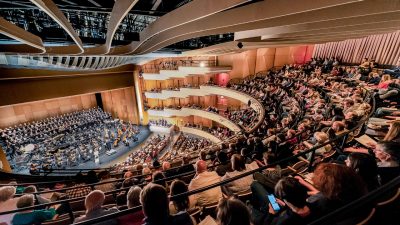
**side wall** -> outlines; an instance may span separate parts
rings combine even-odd
[[[250,50],[245,51],[240,53],[230,54],[218,56],[218,66],[231,66],[232,70],[229,74],[230,79],[238,78],[242,78],[256,73],[262,71],[268,70],[275,66],[280,67],[286,64],[299,64],[304,63],[310,59],[315,45],[306,45],[302,46],[283,47],[277,48],[262,48]]]
[[[97,106],[96,99],[94,94],[87,94],[85,95],[73,96],[54,99],[45,100],[14,105],[0,107],[0,127],[2,128],[30,121],[43,119],[49,117],[56,116],[62,114],[84,109],[92,108]]]
[[[125,88],[107,91],[101,92],[102,99],[103,105],[105,111],[111,113],[112,117],[119,118],[125,121],[129,121],[135,124],[139,124],[139,117],[134,87]]]

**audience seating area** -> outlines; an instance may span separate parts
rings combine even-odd
[[[29,218],[33,224],[120,224],[239,224],[243,225],[288,224],[398,224],[400,180],[400,116],[400,80],[387,74],[374,75],[370,63],[363,62],[359,67],[342,67],[339,63],[311,59],[309,63],[302,65],[289,65],[252,76],[240,81],[232,82],[226,87],[250,95],[264,106],[262,122],[253,120],[259,112],[249,109],[229,113],[228,119],[242,122],[244,126],[254,127],[247,133],[245,128],[240,133],[219,136],[223,143],[212,144],[203,139],[180,135],[171,152],[177,151],[180,157],[167,157],[151,162],[150,158],[160,153],[171,141],[168,136],[156,135],[137,152],[129,156],[126,162],[110,170],[90,171],[84,174],[78,173],[74,179],[68,181],[37,183],[15,183],[0,184],[0,224],[27,224]],[[209,130],[216,136],[224,132],[218,127],[216,132]]]

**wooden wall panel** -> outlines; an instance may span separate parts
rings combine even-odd
[[[0,127],[4,128],[5,127],[12,126],[17,124],[36,120],[40,120],[49,117],[71,112],[79,110],[92,108],[97,106],[96,100],[94,94],[87,94],[85,95],[73,96],[46,100],[6,106],[0,107]]]
[[[256,73],[262,71],[264,71],[270,69],[274,66],[274,60],[275,56],[276,48],[259,48],[261,49],[257,49]]]
[[[139,124],[140,121],[136,102],[136,98],[134,90],[134,87],[125,88],[101,92],[102,99],[103,105],[105,111],[111,113],[113,117],[121,119],[125,121],[130,121],[135,124]]]

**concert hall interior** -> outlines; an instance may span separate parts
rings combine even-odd
[[[0,225],[91,225],[283,225],[324,224],[347,225],[399,224],[400,192],[400,0],[90,0],[0,0]]]

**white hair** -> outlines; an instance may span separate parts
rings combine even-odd
[[[14,196],[16,192],[16,188],[13,186],[5,186],[0,188],[0,202],[4,202],[10,199]]]

